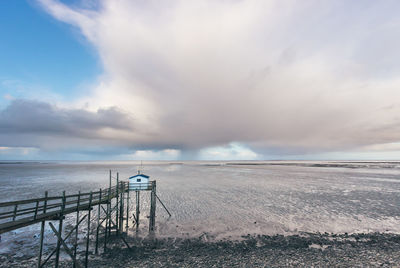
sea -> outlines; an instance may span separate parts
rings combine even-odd
[[[289,235],[303,233],[369,233],[373,232],[400,233],[400,162],[392,161],[198,161],[169,162],[165,161],[144,161],[141,166],[140,161],[101,162],[33,161],[24,162],[2,161],[0,165],[0,202],[43,197],[46,190],[50,196],[58,196],[64,191],[68,194],[93,191],[108,187],[110,170],[112,174],[112,185],[116,183],[117,172],[120,180],[126,180],[131,176],[137,174],[139,167],[141,172],[157,182],[157,194],[171,213],[171,218],[159,203],[157,206],[156,236],[160,237],[201,238],[206,241],[230,239],[235,240],[247,235],[265,234],[269,235],[278,234]],[[0,242],[0,254],[35,255],[38,247],[40,223],[17,230],[2,234]],[[148,235],[149,193],[142,193],[141,198],[141,226],[138,234],[144,237]],[[45,246],[54,247],[54,235],[48,227],[46,231]],[[135,234],[132,214],[129,223],[131,234]],[[67,226],[71,227],[74,221],[71,217],[66,219]],[[134,198],[129,207],[134,208]]]

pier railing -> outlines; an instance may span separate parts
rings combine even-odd
[[[65,190],[61,196],[48,196],[47,191],[44,197],[24,200],[13,201],[0,203],[0,234],[33,224],[45,220],[57,220],[61,216],[78,211],[87,210],[96,205],[109,203],[111,199],[116,198],[118,194],[128,191],[128,182],[120,181],[118,187],[114,186],[94,192],[81,193],[70,195],[65,195]]]
[[[40,239],[37,267],[43,267],[49,264],[51,259],[55,255],[53,265],[58,268],[61,248],[71,257],[74,267],[88,267],[88,257],[90,250],[90,238],[94,226],[95,232],[95,242],[94,253],[98,255],[100,247],[100,237],[103,237],[104,253],[106,250],[108,241],[113,232],[121,239],[130,250],[130,247],[124,237],[127,233],[129,226],[129,220],[132,215],[137,232],[139,228],[140,210],[140,191],[151,191],[150,198],[149,231],[151,234],[155,228],[156,206],[157,199],[171,217],[171,214],[156,194],[156,181],[151,181],[147,183],[130,183],[126,181],[119,181],[119,173],[115,178],[110,171],[109,187],[96,191],[67,195],[64,190],[61,196],[49,196],[47,191],[43,197],[23,200],[4,202],[0,203],[0,234],[41,222]],[[57,235],[57,241],[56,248],[43,259],[43,244],[46,225],[50,227],[54,235]],[[84,260],[80,260],[77,255],[79,226],[85,223],[87,224],[86,233],[86,239],[85,256]],[[67,214],[71,214],[75,219],[75,225],[71,230],[67,231],[63,226],[63,222]],[[130,214],[130,192],[136,192],[136,213]],[[97,224],[91,226],[91,217],[96,216]],[[116,179],[116,184],[112,187],[112,178]],[[58,225],[54,225],[54,221],[58,221]],[[123,232],[124,226],[125,220],[125,233]],[[95,214],[91,215],[92,209]],[[69,240],[74,237],[75,239]]]

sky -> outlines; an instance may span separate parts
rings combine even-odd
[[[15,1],[0,1],[0,160],[287,160],[400,160],[400,32],[399,1],[347,0],[324,1],[316,0],[176,0],[154,1],[128,0],[100,1],[19,0]]]

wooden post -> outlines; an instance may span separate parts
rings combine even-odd
[[[78,192],[77,207],[76,223],[75,236],[74,251],[73,255],[76,260],[77,251],[78,241],[78,239],[79,217],[79,209],[81,196],[81,192],[80,191]],[[75,268],[75,264],[74,262],[73,267]]]
[[[18,208],[18,204],[16,204],[14,208],[13,221],[15,221]]]
[[[63,220],[64,216],[63,212],[64,213],[66,199],[65,196],[65,191],[63,191],[62,201],[61,208],[61,212],[59,216],[60,217],[59,224],[59,228],[58,232],[60,235],[57,240],[56,257],[55,264],[55,268],[58,268],[59,262],[60,248],[61,244],[61,240],[60,238],[62,234]]]
[[[123,226],[124,208],[124,190],[125,192],[124,183],[122,182],[119,184],[121,185],[120,198],[120,202],[119,211],[120,209],[119,216],[119,232],[121,233],[123,230]]]
[[[152,233],[154,232],[155,224],[156,205],[156,181],[152,181],[151,199],[150,216],[149,228],[149,232]]]
[[[136,190],[136,232],[138,232],[139,228],[140,211],[140,191]]]
[[[107,206],[106,224],[104,240],[104,252],[106,251],[107,241],[107,239],[109,235],[109,228],[110,222],[109,224],[110,218],[110,207],[111,185],[111,171],[110,169],[109,176],[109,187],[108,191]]]
[[[39,268],[41,267],[41,263],[43,248],[44,231],[45,227],[45,223],[44,219],[41,223],[40,241],[39,254],[38,259],[38,263],[37,267]],[[47,206],[47,201],[48,193],[49,192],[45,191],[45,198],[43,208],[43,214],[47,213],[46,212]]]
[[[85,268],[89,267],[88,266],[88,257],[89,249],[90,231],[90,219],[91,213],[92,197],[93,195],[91,191],[90,193],[89,202],[88,213],[87,224],[88,222],[87,231],[86,249],[85,252]]]
[[[112,205],[111,207],[112,201],[111,195],[112,179],[111,171],[110,169],[110,174],[109,191],[109,207],[108,212],[109,212],[108,216],[109,214],[108,221],[108,238],[111,234],[111,218],[112,210],[111,212]]]
[[[38,211],[39,203],[39,201],[36,201],[36,205],[35,209],[34,218],[36,221]]]
[[[166,211],[168,213],[169,217],[173,216],[171,214],[164,204],[158,196],[156,193],[155,195],[157,199]]]
[[[129,222],[129,208],[130,196],[129,181],[127,184],[127,198],[126,213],[126,231],[128,234]]]
[[[101,212],[100,209],[102,197],[102,190],[100,187],[99,200],[98,210],[97,221],[96,238],[95,254],[98,254],[98,241],[99,231],[100,215]]]
[[[115,224],[117,235],[119,235],[119,190],[120,186],[119,181],[119,174],[117,171],[116,183],[117,181],[116,194],[116,215]]]

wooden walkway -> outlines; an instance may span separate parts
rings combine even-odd
[[[95,206],[108,203],[118,195],[122,193],[126,193],[128,189],[127,182],[120,182],[119,187],[115,186],[94,192],[82,193],[71,195],[65,195],[65,191],[62,196],[49,197],[45,192],[45,197],[25,200],[6,202],[0,203],[0,211],[7,210],[0,213],[0,234],[27,226],[44,221],[53,220],[58,220],[62,217],[68,214],[91,209]]]
[[[70,195],[66,195],[65,190],[61,196],[49,196],[47,191],[43,198],[38,198],[0,203],[0,234],[38,223],[41,223],[40,238],[40,243],[38,253],[38,262],[37,267],[42,267],[47,264],[53,255],[56,254],[54,263],[54,267],[58,267],[59,263],[60,250],[62,249],[71,257],[74,267],[83,267],[78,259],[77,254],[79,225],[86,221],[87,225],[86,244],[85,254],[84,267],[88,267],[88,260],[90,236],[93,229],[91,225],[91,211],[97,207],[96,219],[97,223],[95,230],[96,242],[95,245],[95,254],[99,253],[99,236],[103,234],[104,240],[104,253],[107,248],[107,242],[113,231],[115,231],[116,236],[120,237],[128,248],[131,248],[124,238],[123,232],[125,219],[126,232],[128,230],[130,191],[136,191],[136,215],[132,214],[137,231],[139,226],[139,215],[140,211],[139,200],[139,191],[151,191],[150,202],[149,231],[153,233],[155,225],[156,203],[158,199],[169,215],[171,215],[156,194],[156,181],[151,181],[147,184],[142,183],[140,190],[129,188],[129,182],[125,181],[119,181],[117,173],[115,186],[111,186],[112,175],[110,170],[110,180],[109,187],[105,189],[100,189],[94,192],[81,193]],[[57,238],[57,243],[56,247],[44,260],[42,259],[43,249],[44,230],[46,226],[46,221]],[[63,230],[63,221],[68,214],[76,214],[75,226],[66,235],[66,230]],[[73,237],[75,233],[75,240],[67,245],[68,239]],[[57,229],[51,221],[58,221]]]

